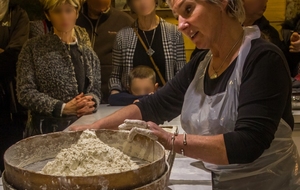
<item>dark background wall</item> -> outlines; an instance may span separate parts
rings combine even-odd
[[[39,1],[40,0],[10,0],[11,3],[16,3],[18,4],[27,12],[30,19],[31,20],[38,20],[43,19],[45,18],[44,14],[42,10],[42,7]]]

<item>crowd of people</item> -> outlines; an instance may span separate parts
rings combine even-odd
[[[90,125],[73,127],[73,130],[93,129],[114,129],[128,118],[149,121],[146,126],[150,132],[158,137],[158,141],[167,148],[194,158],[201,159],[212,172],[214,188],[225,189],[235,184],[236,189],[278,187],[294,189],[299,185],[300,173],[294,170],[300,160],[291,138],[293,127],[293,117],[291,113],[291,78],[299,75],[300,51],[300,14],[282,24],[282,41],[278,32],[263,15],[267,5],[267,0],[185,0],[170,0],[169,5],[178,21],[178,26],[167,22],[156,14],[157,0],[126,0],[127,5],[136,18],[111,6],[111,0],[39,0],[46,19],[30,21],[26,12],[16,4],[6,0],[0,0],[0,158],[0,171],[3,171],[3,153],[10,145],[25,137],[63,130],[83,115],[95,113],[101,103],[113,106],[128,106],[115,113]],[[170,134],[160,129],[157,125],[181,115],[182,128],[189,134]],[[183,33],[197,46],[189,63],[186,62]],[[188,138],[188,146],[182,142]],[[246,174],[241,178],[235,174]],[[258,176],[266,180],[256,180]]]

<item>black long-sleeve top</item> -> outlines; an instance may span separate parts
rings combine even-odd
[[[264,150],[269,148],[281,118],[287,122],[293,130],[293,117],[291,111],[291,82],[287,64],[281,51],[275,46],[262,39],[254,39],[252,43],[251,49],[245,61],[238,100],[238,117],[236,122],[234,131],[224,134],[224,139],[229,163],[231,164],[252,162],[260,156]],[[137,105],[142,113],[143,120],[156,122],[160,124],[167,120],[169,121],[178,116],[181,112],[185,94],[189,86],[195,75],[195,73],[200,62],[204,57],[207,51],[203,51],[198,53],[177,75],[155,94],[151,96],[143,98]],[[210,80],[206,76],[204,90],[206,94],[214,94],[224,92],[229,78],[235,67],[231,66],[216,80]],[[231,64],[235,65],[235,61]]]

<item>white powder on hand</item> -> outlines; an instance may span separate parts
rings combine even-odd
[[[47,163],[42,170],[41,173],[50,175],[63,176],[86,176],[106,174],[117,173],[137,169],[139,166],[131,160],[131,158],[119,150],[115,148],[111,147],[104,143],[96,136],[95,131],[85,130],[81,135],[77,143],[66,149],[62,149],[60,153],[56,157],[53,161]]]

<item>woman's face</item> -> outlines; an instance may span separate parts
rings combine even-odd
[[[265,11],[266,9],[268,0],[244,0],[244,6],[247,18],[248,16],[252,17],[257,16],[257,17],[261,17]]]
[[[77,16],[78,18],[78,13],[75,7],[70,4],[66,3],[59,6],[52,10],[49,10],[47,16],[50,21],[55,29],[61,32],[67,32],[71,31],[74,27],[76,22]]]
[[[185,0],[173,0],[173,4],[172,9],[174,14],[178,16],[178,29],[191,39],[196,46],[200,49],[204,49],[211,48],[212,43],[216,41],[220,36],[222,28],[222,8],[214,4],[211,4],[205,1]]]
[[[133,10],[137,15],[142,16],[146,16],[150,14],[155,10],[156,6],[156,1],[154,0],[133,0],[131,1],[132,5],[133,6],[131,6]]]

